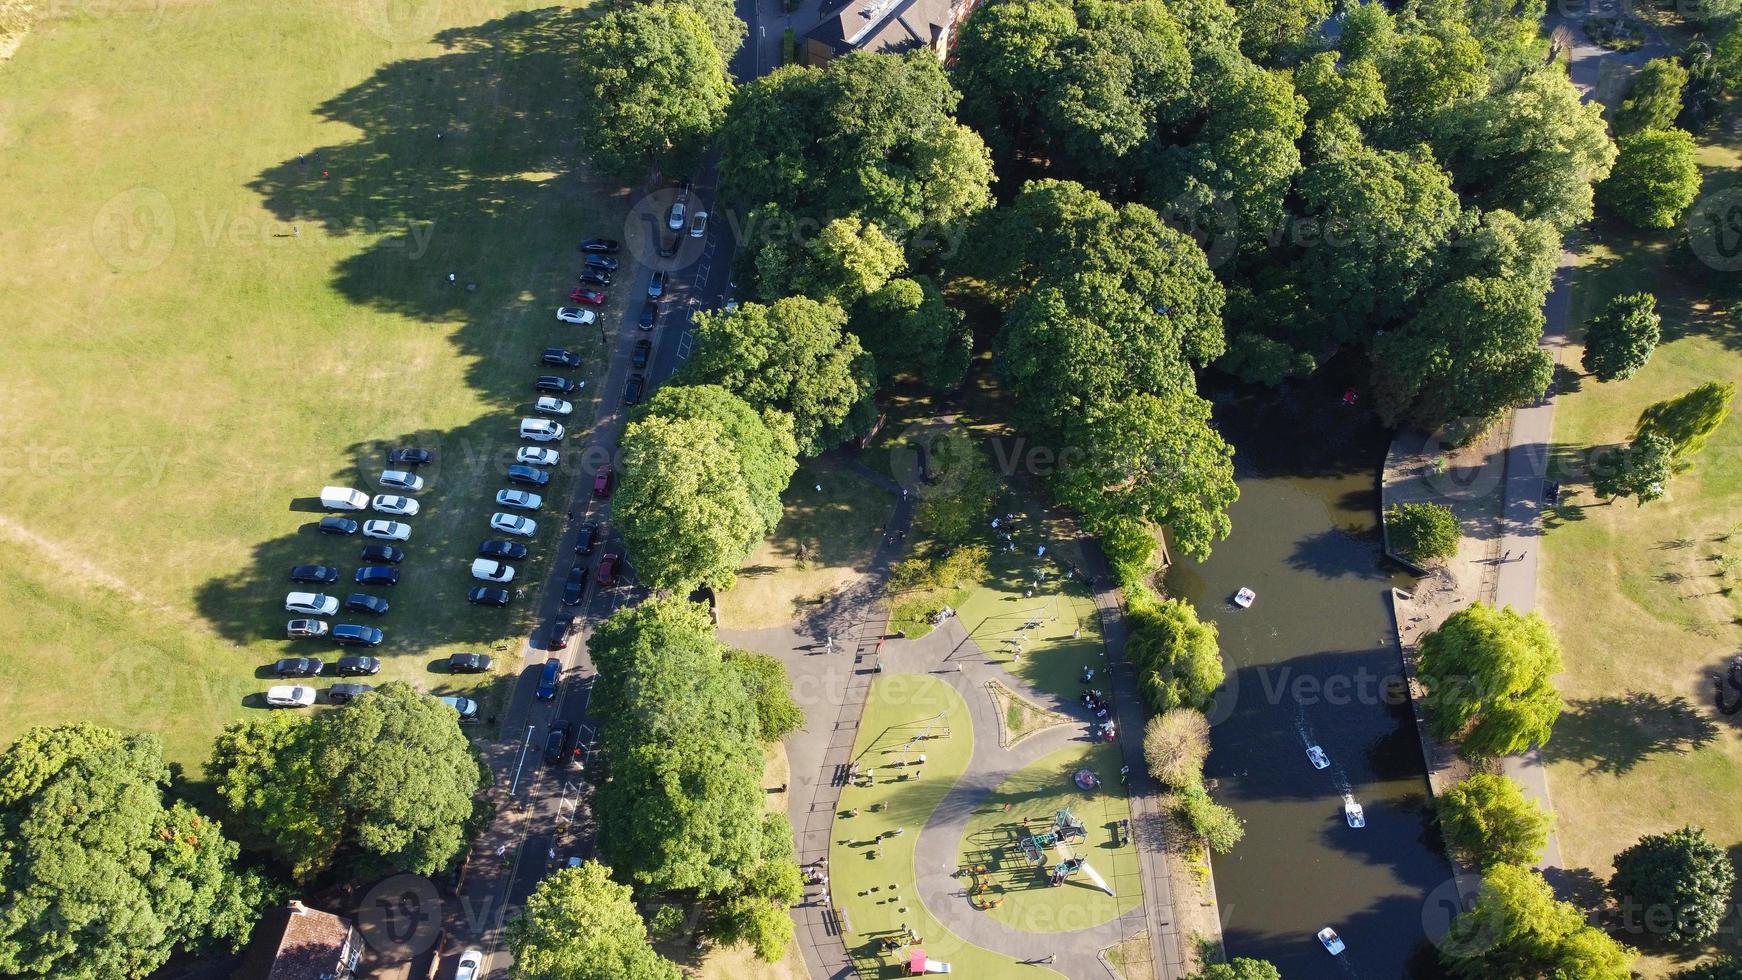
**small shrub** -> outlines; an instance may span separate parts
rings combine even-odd
[[[1202,786],[1191,786],[1180,794],[1177,811],[1194,833],[1205,840],[1211,851],[1216,854],[1228,854],[1244,836],[1243,822],[1231,809],[1212,800]]]
[[[1385,514],[1385,521],[1392,546],[1401,554],[1412,561],[1429,562],[1445,560],[1456,554],[1460,533],[1458,521],[1448,506],[1429,503],[1393,504]]]

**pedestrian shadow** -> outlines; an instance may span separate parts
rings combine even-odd
[[[1719,727],[1684,697],[1666,698],[1650,692],[1629,691],[1623,695],[1572,701],[1557,721],[1552,737],[1542,752],[1549,762],[1573,762],[1584,766],[1587,772],[1622,775],[1654,755],[1691,752],[1715,740]]]

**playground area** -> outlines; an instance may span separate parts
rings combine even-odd
[[[1118,748],[1110,744],[1080,744],[1052,753],[1011,776],[980,804],[969,821],[960,856],[961,875],[975,907],[1012,926],[1034,932],[1057,932],[1081,929],[1104,923],[1142,904],[1141,876],[1136,849],[1130,838],[1130,809],[1120,781]]]
[[[916,949],[922,949],[931,961],[950,964],[952,972],[974,976],[1007,976],[1019,970],[1016,961],[972,945],[947,930],[920,901],[916,884],[915,850],[920,833],[941,800],[963,774],[973,753],[973,735],[965,702],[947,683],[925,675],[893,674],[880,677],[872,687],[855,748],[852,773],[841,796],[830,851],[830,889],[842,917],[845,944],[860,977],[906,976]],[[1058,975],[1031,965],[1020,969],[1024,976]]]

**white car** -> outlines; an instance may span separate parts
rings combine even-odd
[[[516,457],[516,463],[546,466],[553,466],[558,463],[559,455],[557,450],[543,447],[522,447],[517,450]]]
[[[474,578],[484,581],[496,583],[507,583],[513,580],[515,573],[515,568],[500,562],[484,558],[474,558],[471,567],[471,573]]]
[[[537,531],[537,525],[535,521],[527,517],[501,512],[497,512],[490,517],[490,528],[506,533],[528,537],[534,536]]]
[[[333,615],[339,609],[339,599],[322,593],[292,592],[287,594],[284,607],[287,612],[316,616],[324,616]]]
[[[559,441],[565,436],[566,431],[562,424],[551,419],[535,418],[523,418],[519,426],[520,438],[541,442]]]
[[[542,499],[540,495],[523,490],[513,489],[504,489],[498,491],[495,497],[495,502],[499,506],[523,510],[538,510],[542,504]]]
[[[362,532],[365,537],[383,540],[403,542],[409,540],[411,533],[411,526],[402,522],[379,520],[370,520],[363,523]]]
[[[672,205],[668,215],[668,229],[675,231],[681,231],[685,228],[686,205],[680,200]]]
[[[307,707],[313,705],[316,699],[316,692],[314,688],[300,685],[282,685],[269,688],[265,695],[266,703],[271,707],[279,708],[286,707]]]
[[[594,311],[581,309],[576,307],[561,307],[556,310],[556,319],[561,322],[577,325],[585,326],[594,324],[597,320],[597,315]]]
[[[383,472],[379,480],[381,486],[410,493],[415,493],[421,491],[425,485],[422,477],[408,471],[396,470],[388,470]]]
[[[380,494],[375,496],[372,501],[372,506],[375,511],[387,514],[401,516],[416,516],[419,512],[420,506],[418,501],[407,496],[397,495]]]
[[[690,238],[705,238],[707,221],[709,216],[708,212],[704,210],[699,210],[694,215],[691,221],[690,228]]]
[[[541,396],[536,401],[534,410],[548,414],[562,416],[567,416],[573,412],[573,404],[569,401],[551,396]]]
[[[454,975],[454,980],[476,980],[481,974],[483,959],[481,951],[474,949],[469,949],[461,954]]]

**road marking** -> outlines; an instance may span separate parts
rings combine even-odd
[[[679,359],[687,359],[691,351],[693,340],[693,335],[687,332],[680,335],[675,357]]]
[[[534,727],[532,724],[528,724],[519,758],[511,785],[510,795],[511,799],[517,791],[519,781]]]

